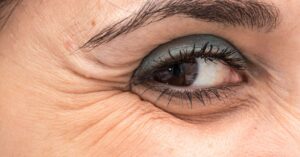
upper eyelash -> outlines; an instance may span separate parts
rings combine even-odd
[[[227,48],[221,49],[218,46],[216,51],[212,50],[216,47],[208,42],[206,42],[201,48],[200,50],[196,51],[197,48],[195,44],[194,45],[192,50],[184,49],[179,51],[179,57],[177,58],[172,54],[170,50],[168,52],[170,59],[165,59],[159,58],[159,60],[153,61],[157,63],[157,67],[163,67],[173,63],[174,64],[179,62],[179,63],[187,61],[191,59],[198,58],[202,58],[206,61],[209,61],[220,60],[229,65],[233,68],[238,70],[242,70],[246,68],[243,58],[231,57],[236,53],[240,53],[236,50]]]

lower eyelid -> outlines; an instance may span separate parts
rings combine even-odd
[[[195,108],[191,108],[187,105],[182,105],[179,99],[178,104],[171,103],[168,108],[162,106],[161,102],[155,102],[155,100],[150,100],[154,98],[153,97],[157,98],[156,96],[160,94],[156,91],[149,91],[149,93],[144,93],[144,96],[141,96],[143,100],[148,101],[161,110],[171,115],[175,118],[191,124],[199,124],[215,122],[217,121],[226,119],[236,115],[240,115],[242,111],[245,112],[252,108],[255,108],[255,98],[246,92],[243,94],[228,95],[228,97],[222,100],[218,100],[216,99],[205,105],[197,103],[193,104]],[[242,87],[238,87],[239,91],[243,91]],[[136,90],[132,90],[136,93],[142,94]],[[160,98],[163,99],[165,98]]]
[[[184,115],[176,114],[172,115],[184,121],[194,124],[200,124],[214,122],[224,118],[225,117],[231,116],[237,112],[241,112],[239,111],[244,110],[248,108],[249,108],[249,104],[248,104],[244,102],[243,105],[240,105],[227,108],[221,111],[212,112],[207,114],[188,115]]]
[[[138,85],[134,87],[133,86],[132,91],[138,95],[143,99],[150,102],[160,108],[169,112],[180,114],[197,114],[208,113],[212,112],[221,111],[230,107],[237,106],[243,102],[244,100],[248,100],[247,93],[243,92],[245,88],[243,85],[231,87],[231,90],[224,92],[219,92],[220,96],[219,98],[212,93],[208,94],[211,98],[204,97],[202,102],[193,96],[190,100],[186,95],[180,96],[173,96],[170,100],[170,95],[167,93],[162,93],[162,91],[147,87],[144,85]],[[234,91],[238,91],[238,95],[237,92]]]

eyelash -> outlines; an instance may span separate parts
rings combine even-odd
[[[234,87],[240,86],[238,85],[228,85],[220,87],[209,88],[203,89],[196,89],[190,90],[186,89],[182,90],[184,91],[172,90],[166,87],[158,86],[153,86],[153,84],[147,83],[144,84],[146,88],[142,93],[141,96],[149,90],[153,90],[159,92],[160,92],[158,97],[157,97],[155,102],[156,104],[163,95],[168,95],[168,101],[167,105],[168,107],[171,101],[172,101],[173,97],[180,98],[182,103],[184,102],[182,101],[188,101],[192,109],[193,102],[193,98],[197,98],[200,102],[204,107],[207,103],[212,101],[213,97],[217,98],[218,100],[222,100],[223,96],[227,97],[226,93],[230,92],[233,93],[235,92]]]
[[[216,60],[221,61],[225,64],[237,70],[242,70],[246,67],[243,59],[241,58],[236,58],[232,57],[232,55],[239,52],[236,50],[231,49],[227,48],[221,49],[207,42],[204,45],[198,52],[196,49],[196,45],[194,45],[192,50],[185,49],[181,50],[180,50],[179,54],[180,54],[178,58],[172,55],[171,51],[169,49],[168,53],[170,57],[169,58],[171,59],[161,59],[161,57],[158,61],[154,61],[157,63],[157,67],[164,67],[173,64],[185,62],[195,58],[201,58],[206,60],[204,61],[210,61],[212,62]],[[213,49],[218,49],[214,52]]]
[[[200,89],[179,89],[181,90],[170,89],[170,87],[158,82],[151,79],[153,71],[149,72],[146,71],[142,74],[149,74],[141,78],[137,78],[133,75],[131,86],[135,86],[141,84],[147,88],[141,93],[141,96],[149,90],[154,90],[160,93],[155,102],[159,101],[160,98],[164,95],[168,95],[168,106],[174,97],[180,98],[182,102],[187,100],[192,108],[193,98],[198,99],[204,106],[214,98],[221,100],[223,96],[227,97],[226,93],[231,92],[235,92],[234,87],[240,86],[240,84],[231,84],[223,86],[210,88]],[[175,64],[185,62],[195,58],[201,58],[208,62],[220,61],[230,67],[236,70],[241,73],[246,70],[246,65],[245,58],[233,57],[234,53],[240,53],[236,50],[227,48],[222,49],[207,42],[202,46],[199,51],[195,44],[192,50],[184,49],[180,50],[179,55],[177,56],[172,55],[171,50],[168,51],[169,57],[166,59],[158,58],[160,59],[153,61],[157,64],[151,68],[155,71],[165,67],[171,64]],[[243,79],[244,78],[242,74]]]

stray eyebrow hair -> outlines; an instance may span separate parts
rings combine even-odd
[[[104,43],[108,42],[121,35],[123,35],[133,31],[139,28],[147,25],[175,15],[183,15],[187,17],[205,21],[208,22],[213,22],[233,26],[240,26],[252,29],[266,29],[266,31],[270,31],[278,26],[279,20],[279,9],[272,5],[255,0],[166,0],[162,1],[154,0],[148,0],[141,8],[138,12],[127,17],[105,28],[93,37],[80,48],[94,48]]]

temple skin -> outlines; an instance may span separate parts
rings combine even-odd
[[[300,47],[300,22],[298,18],[300,14],[300,0],[261,0],[261,2],[274,5],[279,11],[279,19],[277,27],[269,31],[241,26],[234,26],[189,18],[177,14],[143,26],[90,49],[81,48],[84,44],[103,29],[137,12],[144,4],[145,0],[69,0],[63,1],[59,0],[43,1],[22,0],[15,9],[0,33],[0,156],[11,157],[67,157],[71,156],[123,157],[235,157],[300,157],[300,65],[299,61]],[[246,100],[243,107],[230,112],[208,115],[212,112],[227,105],[236,104],[238,100],[215,101],[215,105],[208,106],[202,111],[204,121],[191,123],[188,116],[180,118],[159,108],[151,101],[157,93],[146,93],[143,101],[137,91],[133,92],[126,88],[133,72],[139,65],[144,57],[156,47],[173,39],[193,34],[214,34],[230,41],[262,68],[253,72],[249,80],[254,80],[241,88],[236,97]],[[179,112],[175,105],[168,112]],[[181,112],[190,111],[184,108]]]

